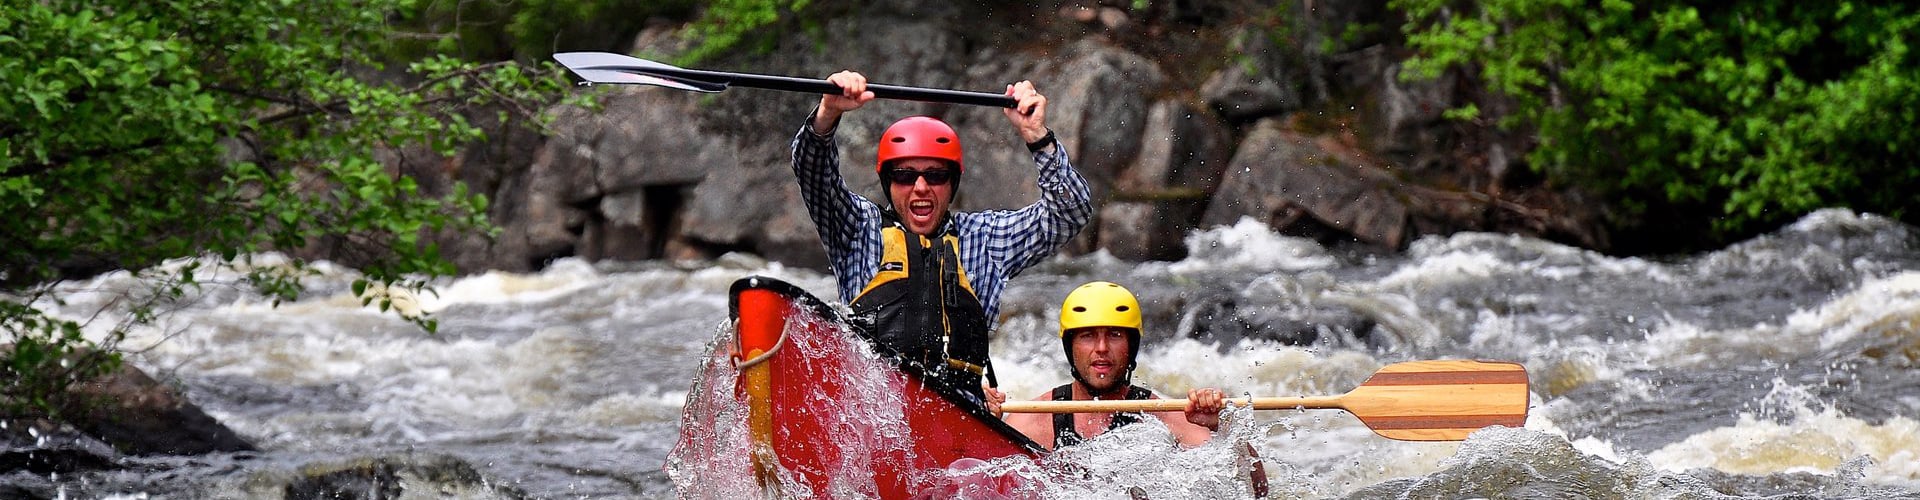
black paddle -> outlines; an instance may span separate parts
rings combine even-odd
[[[569,52],[554,54],[554,58],[588,83],[653,85],[682,90],[712,93],[721,92],[732,86],[822,94],[839,94],[841,88],[825,79],[810,79],[687,69],[619,54],[600,52]],[[1012,97],[1000,94],[876,84],[866,86],[877,98],[949,103],[1012,108],[1018,103]]]

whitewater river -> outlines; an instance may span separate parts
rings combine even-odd
[[[1530,372],[1533,405],[1524,429],[1492,429],[1461,443],[1410,443],[1377,438],[1349,414],[1333,410],[1232,412],[1233,438],[1251,441],[1264,457],[1276,496],[1324,498],[1715,498],[1802,494],[1818,498],[1920,497],[1920,233],[1889,219],[1830,209],[1753,240],[1714,252],[1663,259],[1615,258],[1521,236],[1470,234],[1422,239],[1402,254],[1379,255],[1332,249],[1246,224],[1194,233],[1191,259],[1168,263],[1127,263],[1097,255],[1051,261],[1011,282],[992,352],[1008,392],[1026,398],[1069,380],[1053,326],[1057,304],[1072,287],[1096,279],[1120,282],[1142,295],[1148,324],[1139,382],[1169,394],[1215,385],[1234,395],[1279,396],[1343,394],[1385,363],[1421,359],[1469,358],[1518,361]],[[535,274],[492,273],[447,280],[418,304],[440,318],[440,334],[429,334],[361,305],[346,291],[356,271],[322,265],[305,299],[275,307],[218,286],[127,341],[133,364],[179,383],[205,410],[261,446],[263,452],[183,458],[129,458],[126,470],[54,477],[0,476],[17,487],[75,498],[280,498],[303,473],[376,461],[408,472],[414,464],[470,464],[473,474],[408,474],[406,498],[656,498],[677,494],[663,466],[678,435],[689,388],[726,315],[726,289],[735,278],[766,274],[832,298],[831,276],[736,254],[713,262],[594,264],[565,259]],[[1166,448],[1164,430],[1147,427],[1090,444],[1103,452],[1066,457],[1087,474],[1047,476],[1049,497],[1236,498],[1246,489],[1219,478],[1218,454]],[[111,323],[113,294],[137,287],[125,273],[69,285],[62,314]],[[729,496],[710,477],[686,481],[688,496]]]

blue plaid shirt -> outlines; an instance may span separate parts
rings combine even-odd
[[[962,265],[985,311],[989,325],[997,318],[999,297],[1007,280],[1052,255],[1091,220],[1091,194],[1086,181],[1073,169],[1063,148],[1057,145],[1032,155],[1038,168],[1039,201],[1020,209],[971,212],[951,212],[950,221],[958,235]],[[883,250],[881,234],[883,207],[849,190],[839,171],[838,150],[831,131],[824,135],[815,133],[804,123],[792,143],[793,166],[804,202],[825,246],[843,303],[851,303],[877,273]]]

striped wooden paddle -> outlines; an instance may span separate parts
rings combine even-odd
[[[1250,403],[1257,410],[1290,409],[1341,409],[1352,413],[1377,434],[1391,439],[1414,441],[1456,441],[1465,439],[1471,432],[1492,425],[1524,427],[1529,401],[1528,379],[1524,367],[1516,363],[1466,360],[1432,360],[1396,363],[1382,368],[1355,390],[1338,396],[1236,398],[1227,403],[1244,406]],[[1182,411],[1187,406],[1187,399],[1158,399],[1150,400],[1062,401],[1012,401],[1002,404],[1002,411],[1016,413],[1085,413]]]

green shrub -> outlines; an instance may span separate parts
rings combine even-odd
[[[398,49],[407,54],[455,54],[471,60],[496,60],[545,61],[552,53],[568,51],[624,51],[651,17],[671,21],[684,21],[694,16],[698,3],[693,0],[420,0],[404,11],[401,24],[411,35],[399,40]]]
[[[1765,230],[1817,208],[1843,206],[1914,221],[1920,202],[1912,187],[1920,176],[1920,58],[1912,51],[1920,23],[1920,8],[1899,2],[1793,2],[1789,1],[1671,2],[1492,0],[1481,1],[1393,0],[1389,5],[1407,14],[1406,35],[1419,56],[1407,61],[1406,78],[1429,78],[1454,67],[1468,71],[1515,104],[1511,115],[1489,117],[1512,129],[1537,131],[1541,145],[1529,155],[1530,164],[1556,182],[1575,184],[1604,195],[1631,224],[1663,207],[1700,207],[1719,216],[1710,226],[1724,235]],[[1477,119],[1479,107],[1463,107],[1448,116]]]
[[[117,269],[142,270],[176,257],[212,257],[216,263],[242,263],[262,251],[299,249],[323,240],[365,260],[358,263],[373,291],[364,300],[386,304],[386,289],[423,287],[427,278],[454,270],[421,235],[434,230],[489,231],[484,199],[457,185],[445,193],[424,193],[413,179],[396,174],[378,159],[386,152],[423,148],[447,156],[482,134],[463,114],[497,102],[535,103],[558,96],[565,83],[558,70],[428,56],[403,64],[410,77],[395,80],[384,70],[394,33],[387,21],[412,4],[403,0],[211,1],[199,0],[42,0],[0,9],[0,168],[0,282],[0,344],[12,345],[0,358],[8,383],[0,387],[0,404],[45,410],[59,386],[112,367],[111,343],[129,328],[164,312],[154,307],[199,285],[189,264],[178,273],[141,273],[151,282],[147,296],[115,305],[129,311],[129,320],[90,342],[74,322],[49,316],[38,304],[59,303],[58,281]],[[279,300],[296,296],[305,266],[295,263],[247,271],[245,286]],[[109,349],[102,356],[71,357],[99,342]],[[433,330],[433,319],[415,315],[408,319]]]

